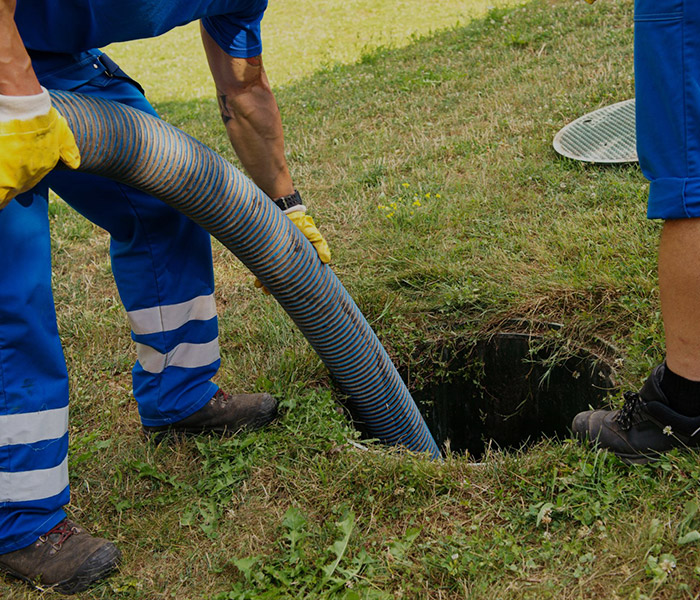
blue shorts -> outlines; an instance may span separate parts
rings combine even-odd
[[[640,165],[645,176],[650,182],[647,217],[653,219],[679,219],[700,217],[700,12],[696,3],[683,0],[635,0],[635,31],[634,54],[637,144]]]

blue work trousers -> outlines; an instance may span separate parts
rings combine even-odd
[[[143,424],[160,425],[185,418],[206,404],[218,388],[211,380],[220,366],[210,235],[166,204],[126,185],[92,175],[55,170],[34,189],[14,199],[0,214],[0,418],[0,554],[27,546],[65,517],[62,507],[69,501],[67,460],[69,380],[58,334],[51,285],[51,263],[47,189],[51,188],[75,210],[110,233],[110,253],[114,277],[131,326],[138,359],[133,369],[133,389]],[[49,89],[66,89],[123,103],[157,116],[137,85],[113,64],[95,51],[67,61],[65,57],[33,57],[42,84]],[[42,70],[42,59],[50,68]]]

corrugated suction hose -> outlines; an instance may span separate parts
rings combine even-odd
[[[163,121],[124,105],[74,93],[53,91],[51,95],[55,107],[67,120],[75,135],[82,159],[80,170],[114,179],[149,193],[180,211],[212,234],[256,275],[290,316],[328,368],[344,394],[351,414],[369,434],[387,444],[398,445],[439,459],[440,452],[411,396],[379,340],[331,268],[321,263],[312,245],[264,193],[236,168],[206,146]]]

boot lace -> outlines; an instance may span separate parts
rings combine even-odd
[[[44,535],[39,538],[44,543],[48,541],[56,551],[60,550],[63,543],[75,533],[76,533],[78,529],[66,520],[64,520],[49,531]],[[51,539],[51,536],[58,536],[58,539]]]
[[[639,421],[640,411],[645,407],[645,402],[637,392],[625,392],[623,396],[625,402],[615,418],[615,420],[623,431],[629,430],[635,423]]]

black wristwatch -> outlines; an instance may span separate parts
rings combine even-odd
[[[283,212],[295,206],[302,205],[303,203],[299,192],[295,189],[293,194],[274,199],[273,201]]]

